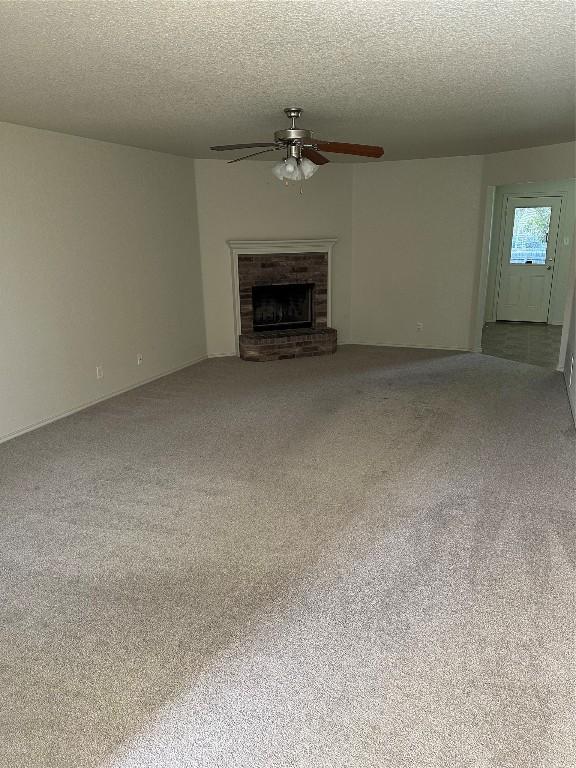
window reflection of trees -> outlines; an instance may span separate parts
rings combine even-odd
[[[547,240],[551,215],[551,207],[543,206],[535,207],[518,207],[514,209],[514,221],[510,262],[520,264],[530,262],[534,264],[544,264],[546,260]]]

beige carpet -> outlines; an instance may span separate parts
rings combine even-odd
[[[260,364],[224,359],[207,361],[0,446],[1,511],[0,766],[17,768],[574,768],[575,762],[575,435],[560,373],[481,355],[344,347],[335,356]]]

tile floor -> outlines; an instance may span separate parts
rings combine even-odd
[[[484,353],[493,356],[555,369],[557,365],[562,329],[562,325],[551,325],[536,323],[512,322],[499,321],[486,323],[482,338],[482,348]]]

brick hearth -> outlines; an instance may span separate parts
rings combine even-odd
[[[239,348],[241,358],[252,361],[265,361],[336,352],[337,330],[327,327],[328,287],[328,253],[311,252],[306,253],[288,253],[249,255],[238,255],[238,281],[241,330]],[[252,288],[258,285],[312,284],[312,327],[269,331],[254,331],[254,313],[252,299]]]
[[[240,355],[243,360],[261,362],[293,358],[303,356],[312,356],[332,353],[336,352],[337,338],[336,329],[328,328],[322,329],[312,329],[262,332],[240,335]]]

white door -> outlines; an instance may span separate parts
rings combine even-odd
[[[557,246],[562,197],[516,197],[508,196],[505,200],[500,258],[500,266],[496,320],[547,322]]]

